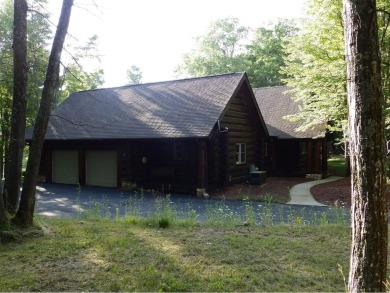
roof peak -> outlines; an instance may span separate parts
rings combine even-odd
[[[270,89],[275,88],[291,88],[291,86],[290,86],[286,84],[287,85],[281,85],[271,86],[259,87],[253,88],[253,90],[262,89],[267,89],[272,88]]]
[[[78,92],[86,92],[103,90],[112,89],[125,89],[131,87],[135,87],[146,86],[150,85],[161,84],[177,82],[181,82],[195,80],[207,79],[212,78],[237,75],[238,76],[242,76],[246,73],[244,72],[233,72],[229,73],[219,74],[206,76],[196,77],[190,77],[186,78],[176,79],[161,81],[152,82],[136,84],[132,84],[120,86],[109,87],[105,87],[99,88],[80,91]]]

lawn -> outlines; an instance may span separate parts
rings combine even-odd
[[[345,158],[344,156],[332,155],[328,160],[328,169],[329,173],[335,176],[339,176],[344,177],[346,176]]]
[[[349,252],[349,228],[341,225],[309,225],[231,226],[227,227],[199,224],[176,224],[164,229],[158,227],[157,223],[126,218],[124,219],[99,219],[89,220],[63,219],[41,220],[41,224],[45,232],[44,236],[25,238],[20,243],[0,244],[0,285],[1,291],[205,291],[345,291],[342,271],[347,275]]]

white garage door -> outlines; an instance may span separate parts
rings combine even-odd
[[[117,187],[117,153],[114,151],[86,151],[86,184],[93,186]]]
[[[78,168],[78,150],[53,150],[52,155],[52,181],[55,183],[74,184],[78,184],[79,179]]]

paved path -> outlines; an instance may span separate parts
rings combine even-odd
[[[287,203],[290,204],[299,205],[318,206],[326,206],[316,201],[313,197],[310,191],[311,187],[316,185],[342,179],[343,177],[332,176],[327,178],[308,182],[296,185],[291,188],[290,193],[291,200]]]
[[[310,206],[263,203],[259,202],[246,202],[242,200],[225,200],[209,198],[210,199],[188,195],[177,195],[173,194],[168,198],[148,192],[142,194],[131,192],[125,192],[112,188],[90,187],[82,187],[81,191],[77,191],[77,186],[71,185],[51,184],[47,183],[37,187],[36,214],[47,217],[81,217],[92,217],[98,214],[111,217],[131,215],[147,216],[154,215],[167,205],[177,213],[179,218],[188,219],[193,216],[199,221],[229,221],[234,217],[238,223],[243,223],[248,215],[256,217],[256,222],[260,224],[279,223],[321,223],[325,221],[330,222],[349,222],[349,209],[335,209],[324,206]]]

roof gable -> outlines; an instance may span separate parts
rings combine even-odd
[[[233,73],[222,75],[205,77],[127,86],[122,87],[92,90],[74,93],[66,100],[51,112],[46,139],[116,139],[197,137],[208,137],[214,126],[227,104],[246,75],[242,73]]]
[[[313,129],[309,129],[305,131],[296,131],[296,129],[302,125],[302,121],[290,121],[285,118],[285,116],[296,114],[299,110],[300,103],[293,100],[288,91],[292,89],[287,86],[277,86],[273,87],[255,88],[253,91],[260,109],[262,110],[263,117],[267,126],[270,135],[273,136],[284,139],[293,138],[306,138],[325,137],[326,126]]]

